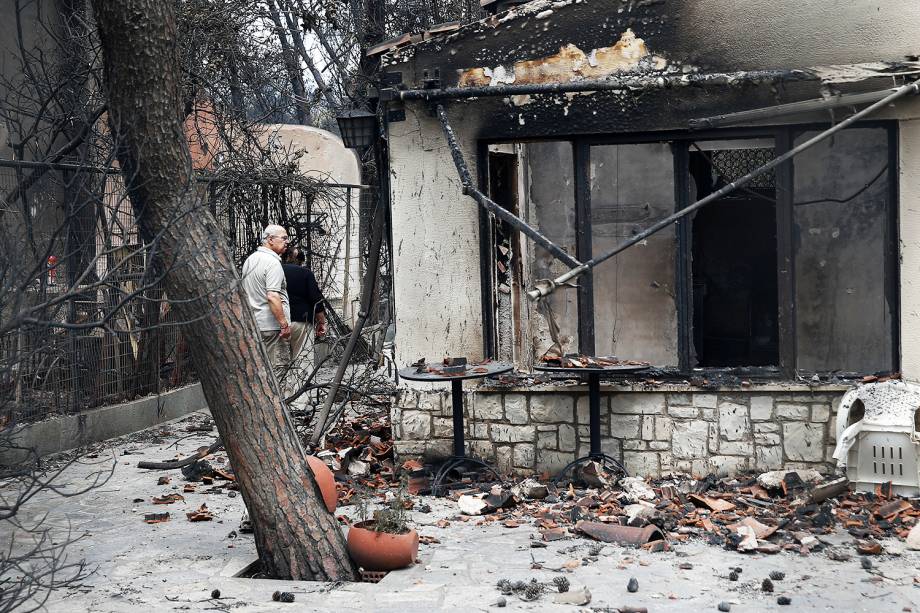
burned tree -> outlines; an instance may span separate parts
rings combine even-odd
[[[114,3],[93,2],[101,38],[110,123],[131,201],[145,239],[156,240],[167,291],[185,323],[184,328],[206,397],[232,463],[255,528],[256,543],[264,566],[273,577],[325,580],[352,580],[356,576],[335,518],[326,511],[260,342],[251,314],[239,287],[239,279],[219,227],[209,212],[197,206],[191,172],[191,159],[182,133],[182,109],[175,18],[171,5],[145,0]]]

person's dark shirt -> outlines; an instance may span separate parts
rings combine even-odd
[[[284,263],[283,268],[287,283],[291,317],[293,321],[314,323],[314,312],[324,312],[323,299],[313,272],[307,268],[296,264]]]

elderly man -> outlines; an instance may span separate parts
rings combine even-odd
[[[280,379],[290,360],[290,346],[289,341],[292,330],[290,324],[290,310],[286,279],[282,265],[281,256],[287,248],[290,239],[285,229],[277,225],[268,225],[263,231],[261,237],[262,245],[246,259],[242,271],[242,284],[247,296],[275,373]]]

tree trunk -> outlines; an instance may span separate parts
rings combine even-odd
[[[257,333],[252,315],[244,299],[227,245],[214,217],[196,201],[190,158],[182,127],[176,27],[172,3],[158,0],[92,0],[101,38],[111,129],[116,138],[119,159],[144,241],[158,241],[166,289],[178,318],[188,323],[182,327],[205,395],[233,467],[253,523],[257,548],[265,570],[277,578],[305,580],[355,580],[355,570],[345,550],[344,538],[334,517],[326,510]]]

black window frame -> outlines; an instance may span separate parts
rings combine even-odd
[[[747,377],[790,380],[803,376],[830,374],[826,372],[804,372],[796,369],[795,260],[793,201],[794,191],[794,159],[776,168],[776,198],[779,349],[778,367],[700,367],[692,365],[692,246],[691,219],[684,218],[676,223],[675,278],[678,337],[678,376],[704,376],[708,372],[729,373]],[[755,138],[773,138],[777,157],[788,151],[800,133],[830,128],[826,122],[743,128],[728,128],[694,131],[669,131],[583,136],[559,136],[525,139],[480,139],[477,144],[478,180],[482,191],[488,190],[488,147],[493,144],[544,141],[569,142],[573,149],[576,231],[576,259],[587,262],[592,256],[590,172],[591,146],[654,143],[669,143],[672,147],[675,182],[675,211],[690,205],[689,146],[694,141]],[[890,239],[885,246],[885,290],[891,324],[892,372],[900,370],[899,219],[898,176],[898,122],[894,120],[870,120],[856,123],[849,129],[882,128],[888,132],[888,182],[889,186],[888,229]],[[480,207],[479,214],[483,341],[485,357],[495,357],[497,350],[494,293],[492,278],[492,223],[489,215]],[[594,355],[595,335],[593,281],[591,274],[578,279],[578,320],[579,352]]]

